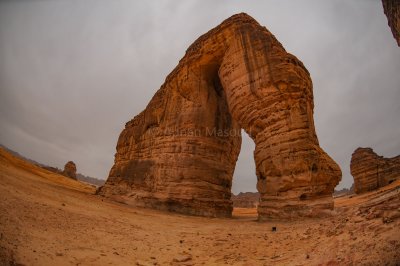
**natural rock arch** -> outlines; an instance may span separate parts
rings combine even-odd
[[[302,63],[294,56],[288,53],[269,31],[249,16],[242,13],[231,17],[196,40],[188,49],[176,68],[168,76],[165,82],[153,97],[145,110],[128,122],[119,137],[115,161],[106,183],[97,193],[116,198],[130,204],[205,216],[231,216],[232,207],[231,196],[232,177],[240,149],[241,142],[240,129],[244,129],[256,143],[254,154],[256,164],[257,188],[260,193],[259,219],[287,218],[314,215],[316,210],[333,208],[332,191],[341,178],[340,168],[319,146],[313,122],[313,95],[310,75]]]

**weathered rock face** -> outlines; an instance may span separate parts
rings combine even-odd
[[[65,164],[64,169],[62,174],[66,176],[76,180],[77,179],[76,175],[76,171],[77,171],[75,163],[72,161],[70,161]]]
[[[383,186],[387,185],[395,180],[400,179],[400,155],[393,158],[385,158],[376,154],[371,148],[357,148],[352,155],[350,167],[351,173],[354,178],[354,189],[355,193],[361,193],[369,191],[374,190]]]
[[[117,197],[130,204],[205,216],[231,216],[232,207],[231,196],[232,176],[240,149],[242,127],[256,143],[254,154],[256,164],[257,186],[261,198],[258,210],[260,219],[286,218],[312,215],[320,209],[331,209],[333,205],[332,195],[334,188],[341,178],[340,168],[319,146],[313,122],[313,95],[311,78],[303,64],[294,56],[288,53],[269,31],[245,13],[233,16],[195,41],[151,100],[146,109],[127,123],[118,140],[115,163],[111,170],[106,184],[97,192],[102,195]]]
[[[400,1],[398,0],[382,0],[385,15],[387,16],[388,20],[388,24],[391,29],[393,35],[397,42],[398,46],[400,46]]]

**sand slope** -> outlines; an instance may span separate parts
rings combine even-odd
[[[293,222],[272,222],[260,223],[256,222],[256,211],[252,209],[235,209],[234,219],[214,219],[186,216],[130,207],[119,203],[112,202],[95,195],[93,187],[47,171],[14,157],[0,148],[0,265],[14,265],[18,263],[25,265],[386,265],[395,265],[400,263],[400,205],[400,182],[393,183],[388,187],[359,196],[337,198],[335,202],[337,207],[335,213],[332,217]],[[271,230],[272,226],[278,227],[276,233]]]

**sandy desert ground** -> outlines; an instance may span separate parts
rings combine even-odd
[[[235,209],[233,219],[215,219],[187,216],[131,207],[123,204],[110,201],[94,194],[94,187],[47,171],[14,157],[3,150],[0,151],[0,265],[7,265],[400,265],[400,185],[399,181],[377,191],[357,196],[349,196],[335,199],[335,211],[332,217],[281,222],[256,222],[256,209]],[[276,227],[277,231],[271,231],[272,227]]]

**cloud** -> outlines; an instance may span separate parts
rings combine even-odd
[[[80,172],[105,179],[112,165],[117,138],[125,123],[142,110],[193,41],[231,15],[240,12],[247,12],[268,28],[286,48],[304,62],[313,77],[315,104],[315,122],[320,144],[340,165],[344,174],[340,187],[349,187],[353,181],[349,171],[351,153],[359,146],[370,146],[383,156],[395,156],[400,150],[400,124],[399,119],[400,103],[400,50],[392,36],[380,1],[334,1],[330,2],[312,1],[171,1],[4,1],[0,2],[0,106],[0,143],[38,161],[60,167],[68,160],[74,160]],[[253,157],[254,145],[248,137],[244,137],[241,153],[235,173],[233,191],[255,191],[256,180]]]

